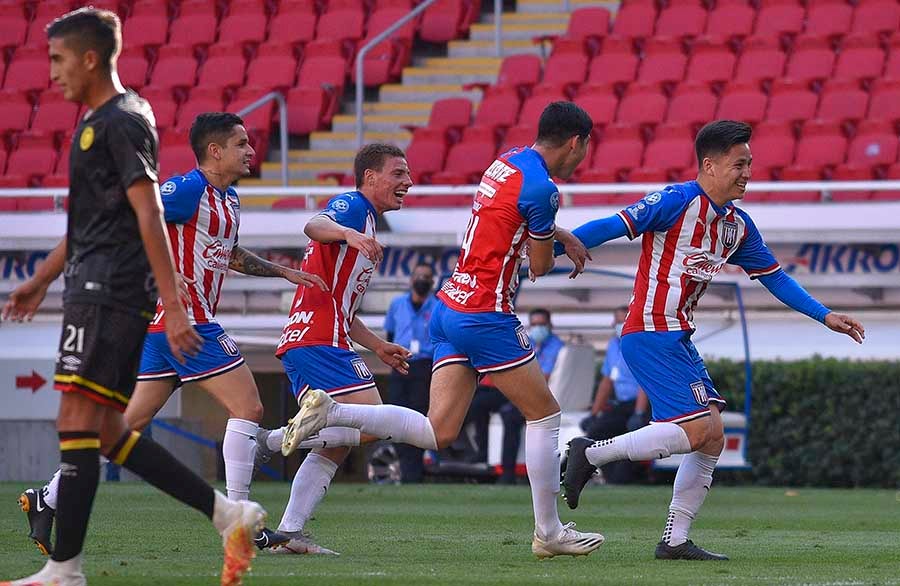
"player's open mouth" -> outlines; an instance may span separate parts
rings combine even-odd
[[[398,190],[394,192],[395,196],[402,201],[405,196],[406,196],[407,192],[406,190]]]
[[[746,191],[747,184],[745,183],[736,183],[737,187],[742,191]]]

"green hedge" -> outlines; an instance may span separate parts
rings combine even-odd
[[[755,481],[765,484],[843,487],[900,487],[900,362],[856,362],[815,357],[809,360],[790,362],[753,362],[753,395],[748,451]],[[707,366],[717,389],[728,400],[730,409],[744,409],[744,363],[727,360],[709,360]]]

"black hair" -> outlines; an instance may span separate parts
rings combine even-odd
[[[702,169],[703,158],[724,154],[735,145],[749,142],[752,134],[752,128],[746,123],[730,120],[719,120],[706,124],[699,132],[695,140],[695,149],[698,165]]]
[[[592,133],[593,123],[589,115],[580,107],[573,102],[557,101],[549,104],[542,113],[539,122],[536,142],[543,143],[553,147],[559,147],[574,136],[584,140]]]
[[[358,188],[362,187],[365,176],[365,171],[369,169],[377,171],[381,171],[387,158],[397,157],[406,158],[405,152],[397,146],[384,143],[374,143],[363,146],[358,152],[354,160],[354,171],[356,187]]]
[[[90,7],[84,7],[67,13],[48,24],[46,30],[48,39],[55,38],[62,38],[67,46],[83,54],[89,50],[97,51],[101,64],[108,70],[112,70],[122,46],[121,22],[119,18],[114,12]]]
[[[529,318],[530,318],[536,315],[540,315],[545,316],[549,325],[551,318],[551,314],[549,310],[545,308],[535,308],[529,312]]]
[[[434,268],[433,264],[424,261],[420,261],[416,263],[417,264],[413,267],[413,271],[418,268],[423,267],[427,268],[431,271],[433,276],[436,272]]]
[[[224,146],[236,126],[245,124],[243,119],[236,114],[223,112],[209,112],[198,115],[191,126],[189,137],[191,146],[198,163],[202,163],[206,158],[208,145],[213,142]]]

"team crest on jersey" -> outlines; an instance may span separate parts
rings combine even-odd
[[[649,205],[654,205],[660,201],[661,201],[661,193],[657,192],[648,194],[643,200]]]
[[[556,192],[550,196],[550,200],[549,202],[552,209],[557,210],[559,207],[559,194],[560,193]]]
[[[709,401],[707,392],[704,385],[702,381],[698,381],[691,383],[690,387],[696,401],[699,405],[707,406]]]
[[[362,358],[355,358],[351,360],[351,365],[359,379],[368,380],[372,378],[372,375]]]
[[[160,193],[163,195],[170,195],[176,191],[176,184],[172,181],[168,181],[160,186]]]
[[[79,139],[79,145],[82,151],[86,151],[89,150],[93,143],[94,139],[94,130],[92,126],[86,126],[82,132]]]
[[[227,333],[222,333],[216,338],[225,353],[230,356],[239,356],[240,352],[236,344],[230,337]]]
[[[344,200],[337,200],[331,203],[331,207],[335,210],[339,212],[346,212],[349,208],[349,203]]]
[[[516,336],[521,347],[525,350],[530,350],[532,347],[530,338],[525,330],[524,326],[520,325],[515,329]]]
[[[722,239],[723,245],[727,248],[733,248],[737,241],[738,225],[736,222],[728,221],[722,221]]]

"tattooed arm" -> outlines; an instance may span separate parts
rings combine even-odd
[[[323,291],[328,291],[327,287],[322,279],[316,275],[293,269],[276,264],[264,259],[240,246],[235,246],[232,250],[229,262],[229,268],[238,272],[251,276],[274,277],[282,277],[295,284],[307,286],[317,286]]]

